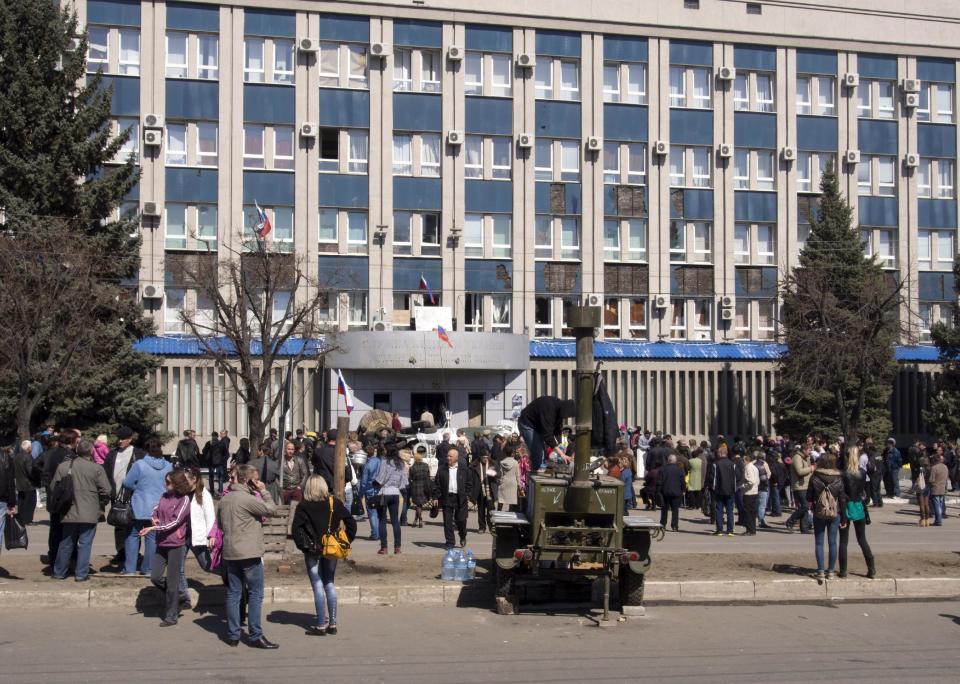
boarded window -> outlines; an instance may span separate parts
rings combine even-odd
[[[566,213],[566,185],[563,183],[552,183],[550,186],[550,201],[551,213],[555,215],[561,215]]]
[[[671,268],[672,284],[671,293],[680,296],[709,296],[714,294],[713,267],[693,266],[675,266]]]
[[[618,264],[604,264],[604,290],[606,294],[629,295],[646,295],[649,291],[649,269],[647,265]]]
[[[630,217],[637,217],[646,215],[647,210],[646,205],[646,188],[642,186],[633,186],[621,185],[616,187],[616,192],[617,212],[619,216]]]
[[[570,294],[577,286],[580,265],[571,263],[546,263],[544,266],[544,288],[547,293],[562,294]]]

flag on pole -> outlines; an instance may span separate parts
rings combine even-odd
[[[348,415],[351,413],[354,407],[353,400],[352,391],[347,384],[340,370],[338,370],[338,395],[342,395],[344,397],[346,410]]]
[[[436,303],[434,295],[430,287],[423,274],[421,272],[419,286],[419,290],[425,291],[428,293],[430,304],[433,305]]]
[[[439,339],[446,343],[446,344],[452,348],[453,346],[450,340],[446,331],[442,326],[438,326],[437,331]]]
[[[261,209],[255,200],[255,206],[257,213],[257,222],[254,227],[254,230],[257,236],[261,239],[265,238],[272,230],[272,225],[266,213]]]

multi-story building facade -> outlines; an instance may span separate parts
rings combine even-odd
[[[798,260],[825,167],[835,164],[868,251],[907,285],[903,317],[913,331],[897,354],[904,365],[892,407],[898,434],[915,434],[935,353],[920,346],[952,307],[958,206],[956,183],[960,7],[948,0],[860,4],[838,0],[664,0],[644,3],[452,2],[257,0],[170,2],[155,0],[76,0],[72,3],[90,34],[90,69],[101,68],[114,89],[115,126],[135,129],[126,153],[138,155],[142,181],[121,211],[145,210],[140,288],[162,296],[143,300],[165,338],[143,344],[167,357],[156,386],[168,394],[168,429],[245,426],[221,379],[177,341],[179,310],[209,311],[211,304],[182,286],[177,263],[201,251],[230,259],[253,229],[256,203],[271,217],[273,247],[300,255],[329,295],[329,321],[351,335],[390,335],[393,344],[423,347],[427,338],[372,331],[373,326],[409,330],[414,307],[426,304],[419,280],[430,283],[435,305],[450,309],[452,337],[503,333],[528,337],[530,355],[497,382],[456,389],[456,377],[438,383],[434,353],[383,392],[352,368],[361,406],[393,406],[408,414],[424,402],[449,406],[460,423],[508,416],[516,399],[573,392],[569,307],[591,294],[605,308],[599,356],[623,421],[692,436],[770,430],[779,276]],[[328,374],[301,369],[296,423],[323,424],[338,410]],[[462,366],[483,369],[488,361],[480,353]]]

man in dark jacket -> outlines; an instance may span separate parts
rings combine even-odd
[[[24,526],[33,524],[34,517],[37,501],[37,493],[36,484],[33,479],[33,470],[34,460],[32,454],[32,443],[28,440],[24,440],[20,445],[18,452],[12,456],[12,460],[17,497],[14,504],[18,519]],[[0,492],[4,492],[4,484],[0,484]]]
[[[195,431],[188,429],[183,432],[183,437],[178,443],[175,453],[175,463],[184,468],[199,468],[201,464],[200,461],[200,449],[196,439],[196,435]]]
[[[41,479],[41,484],[46,490],[48,503],[51,497],[53,479],[61,463],[72,460],[75,454],[73,449],[79,440],[80,434],[77,430],[63,429],[60,433],[53,447],[42,453],[36,465],[42,474]],[[48,536],[48,565],[53,566],[63,535],[63,527],[60,515],[50,512],[50,526]]]
[[[335,429],[328,431],[326,444],[318,445],[315,450],[313,461],[314,472],[324,478],[327,483],[330,493],[334,492],[335,451],[338,435],[338,431]],[[345,458],[345,483],[349,484],[352,480],[349,460]]]
[[[17,514],[17,490],[15,482],[16,478],[13,456],[0,450],[0,545],[2,545],[4,529],[8,518]]]
[[[120,426],[115,433],[117,439],[116,446],[108,452],[103,464],[104,469],[111,486],[111,501],[115,502],[120,493],[120,486],[135,462],[140,460],[145,456],[145,452],[132,444],[134,433],[129,427]],[[114,527],[114,534],[116,553],[110,564],[122,566],[124,561],[125,547],[125,541],[130,531],[129,527]]]
[[[612,455],[616,450],[616,443],[619,437],[619,428],[615,410],[607,392],[606,385],[602,380],[602,376],[598,376],[597,385],[594,392],[592,404],[592,446],[601,449],[605,455]]]
[[[671,513],[671,530],[679,532],[678,521],[680,501],[686,488],[683,469],[677,464],[677,455],[669,455],[666,465],[659,469],[657,481],[657,492],[662,497],[663,505],[661,512],[661,525],[666,528],[668,509]]]
[[[723,515],[726,510],[726,533],[729,537],[734,535],[734,522],[733,518],[734,500],[737,485],[735,464],[727,457],[727,449],[718,449],[714,462],[708,466],[706,484],[710,491],[715,503],[715,520],[716,528],[713,536],[721,536],[723,532]]]
[[[460,456],[457,449],[451,447],[446,453],[446,467],[439,467],[434,480],[435,496],[442,508],[446,549],[454,548],[454,526],[459,534],[460,547],[464,547],[466,543],[468,502],[475,499],[479,486],[475,470],[460,463]]]
[[[576,417],[576,406],[573,400],[561,400],[552,396],[544,396],[536,399],[528,404],[521,413],[518,422],[518,429],[529,450],[531,471],[536,473],[544,461],[547,447],[557,450],[565,419]],[[565,455],[563,460],[570,461]]]
[[[900,497],[900,470],[903,464],[901,454],[893,438],[889,438],[883,455],[884,469],[883,478],[885,485],[886,492],[888,497]]]

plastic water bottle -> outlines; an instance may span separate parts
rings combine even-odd
[[[453,549],[447,551],[442,560],[441,573],[441,579],[444,581],[455,581],[455,553]]]
[[[461,550],[457,555],[455,569],[455,581],[463,582],[468,579],[468,564],[466,555]]]
[[[475,579],[476,565],[476,561],[473,554],[472,550],[467,549],[467,564],[468,568],[466,580],[471,580]]]

